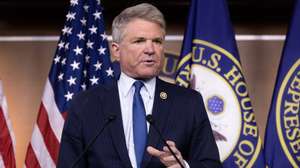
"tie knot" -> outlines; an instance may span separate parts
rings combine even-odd
[[[144,86],[143,82],[138,80],[139,81],[135,81],[134,84],[133,84],[137,92],[138,90],[138,93],[143,86]]]

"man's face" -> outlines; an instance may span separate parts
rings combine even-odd
[[[122,39],[120,43],[112,43],[112,50],[114,55],[120,62],[121,70],[130,77],[142,79],[148,79],[158,75],[161,69],[163,64],[164,44],[164,32],[162,28],[158,24],[144,20],[140,19],[135,19],[127,24],[124,29],[124,34]]]

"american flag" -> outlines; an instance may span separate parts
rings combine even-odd
[[[3,93],[2,84],[1,80],[0,82],[0,168],[14,168],[16,167],[15,156],[15,140],[14,135],[12,131],[12,128],[11,123],[8,117],[7,104],[6,99]]]
[[[25,160],[25,167],[32,168],[44,167],[51,168],[56,167],[60,142],[64,123],[66,117],[70,102],[76,93],[94,86],[108,82],[114,78],[114,73],[110,59],[107,37],[104,31],[103,8],[101,7],[100,0],[71,0],[69,10],[66,16],[65,24],[60,37],[49,75],[45,87],[36,124],[35,124],[30,144],[29,144]]]

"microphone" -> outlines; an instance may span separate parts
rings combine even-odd
[[[98,137],[110,123],[116,119],[116,115],[114,114],[110,114],[105,120],[105,122],[101,129],[97,132],[93,138],[89,141],[84,149],[76,159],[71,166],[71,168],[74,168],[76,166],[86,153],[90,147],[95,141]]]
[[[151,126],[153,126],[154,130],[157,130],[155,131],[159,134],[159,138],[162,140],[169,150],[180,166],[181,168],[185,168],[176,155],[167,143],[167,142],[163,137],[161,133],[158,128],[157,128],[153,118],[151,114],[150,114],[146,116],[146,120],[148,121]]]

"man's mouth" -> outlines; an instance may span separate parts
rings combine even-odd
[[[153,60],[143,60],[143,63],[147,65],[151,65],[155,63],[155,61]]]

